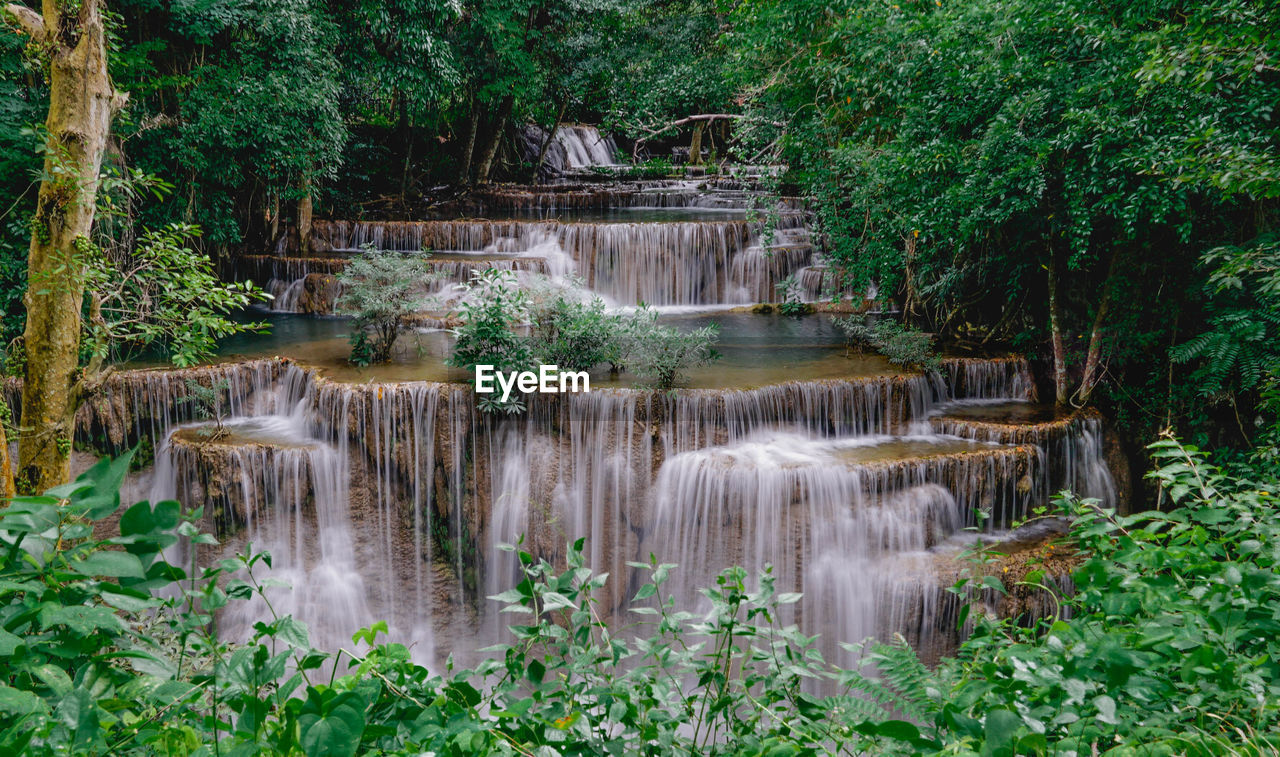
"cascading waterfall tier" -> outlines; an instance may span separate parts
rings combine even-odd
[[[522,417],[493,417],[479,412],[468,386],[442,383],[347,384],[330,381],[287,360],[268,360],[183,371],[132,371],[116,374],[77,419],[82,433],[125,447],[143,436],[167,442],[158,446],[155,497],[178,497],[190,506],[203,505],[228,548],[269,545],[281,573],[298,588],[280,603],[307,620],[321,641],[349,639],[351,623],[387,619],[398,638],[411,641],[429,658],[435,649],[463,654],[501,636],[501,619],[483,599],[515,581],[518,565],[497,546],[525,536],[526,550],[562,562],[566,543],[586,536],[590,565],[612,575],[604,607],[620,614],[635,590],[627,563],[654,554],[683,566],[676,578],[693,607],[693,587],[729,564],[773,565],[781,590],[806,592],[795,618],[826,645],[894,632],[927,641],[947,615],[939,597],[936,550],[955,542],[982,511],[987,530],[1003,528],[1045,499],[1060,451],[1046,431],[998,434],[952,424],[956,400],[1030,400],[1032,389],[1025,360],[946,360],[941,373],[790,382],[753,389],[689,390],[667,393],[617,389],[577,395],[532,396]],[[186,398],[188,378],[207,386],[228,381],[218,401],[228,410],[230,436],[209,439]],[[1086,420],[1053,431],[1074,444],[1072,471],[1101,466],[1097,448],[1077,438],[1098,429]],[[252,605],[223,621],[225,629],[248,628]],[[16,405],[18,384],[8,383],[8,399]]]
[[[743,305],[777,300],[779,284],[815,265],[817,255],[803,203],[795,198],[778,198],[752,190],[706,190],[706,184],[689,181],[630,181],[612,185],[503,186],[479,191],[471,200],[487,210],[526,215],[515,219],[391,221],[318,220],[313,223],[310,249],[304,254],[240,256],[235,267],[239,279],[266,283],[274,311],[331,314],[338,291],[328,278],[344,269],[346,261],[366,245],[411,254],[432,253],[433,258],[450,257],[450,262],[428,262],[428,269],[441,269],[447,284],[464,283],[475,269],[494,268],[559,277],[578,275],[589,289],[616,305],[647,304],[685,306]],[[644,220],[629,221],[628,211],[644,211]],[[559,211],[572,211],[566,218],[546,218]],[[605,221],[590,220],[604,213]]]
[[[446,283],[464,283],[474,269],[491,268],[557,275],[577,274],[590,290],[617,304],[688,305],[742,304],[772,300],[778,283],[807,265],[814,252],[805,227],[784,224],[774,230],[768,244],[761,240],[759,223],[743,220],[709,220],[654,223],[605,223],[541,221],[316,222],[314,233],[316,245],[331,252],[329,257],[295,259],[251,256],[242,262],[242,272],[275,283],[277,309],[292,310],[309,274],[336,272],[344,266],[340,255],[350,255],[364,245],[405,252],[434,250],[426,268],[442,275]],[[567,255],[566,264],[546,262]]]
[[[499,419],[477,412],[469,388],[454,384],[422,383],[355,385],[331,382],[285,364],[292,388],[252,406],[269,415],[294,406],[308,419],[296,445],[278,449],[248,441],[202,444],[183,427],[173,436],[173,465],[187,497],[216,505],[231,530],[269,542],[280,533],[261,531],[264,511],[299,534],[297,519],[320,517],[314,455],[334,453],[324,463],[357,484],[343,493],[352,540],[396,558],[357,560],[371,612],[460,653],[465,639],[498,639],[501,620],[479,598],[509,586],[518,569],[511,555],[496,548],[525,535],[526,550],[562,562],[565,543],[587,536],[590,563],[613,576],[604,606],[620,613],[634,590],[626,564],[662,547],[663,558],[686,566],[679,579],[687,590],[728,564],[774,565],[783,588],[813,595],[798,608],[798,621],[824,629],[832,641],[891,631],[923,639],[943,617],[929,550],[953,538],[982,511],[989,529],[1012,521],[1041,499],[1045,453],[1038,446],[964,440],[952,435],[903,436],[955,394],[942,377],[896,376],[788,383],[748,390],[690,390],[668,395],[627,389],[531,399],[526,416]],[[1002,360],[949,366],[946,375],[963,375],[976,390],[1013,389],[1027,394],[1025,361]],[[231,495],[228,481],[252,481]],[[202,472],[182,478],[175,469],[184,467]],[[482,617],[474,621],[464,607],[475,607]],[[187,449],[213,446],[218,454]]]
[[[990,514],[989,524],[1005,522],[1026,511],[1039,462],[1038,449],[966,443],[944,437],[821,439],[790,433],[772,433],[750,438],[736,444],[681,453],[664,464],[654,486],[653,511],[645,526],[642,554],[655,553],[683,568],[673,578],[675,593],[687,607],[698,604],[697,588],[714,585],[715,574],[735,564],[747,567],[754,576],[770,567],[780,590],[804,592],[793,621],[824,631],[824,655],[837,660],[837,642],[901,633],[916,641],[929,636],[937,620],[928,572],[921,569],[923,553],[975,523],[975,512]]]
[[[1098,498],[1105,507],[1116,507],[1116,488],[1108,467],[1097,464],[1103,457],[1103,422],[1097,411],[1076,411],[1064,415],[1034,416],[1036,408],[1024,402],[965,400],[940,409],[928,419],[928,426],[937,433],[1004,444],[1030,444],[1040,448],[1050,468],[1041,481],[1044,487],[1042,500],[1065,489],[1080,496]]]

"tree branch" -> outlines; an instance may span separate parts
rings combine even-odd
[[[44,43],[47,39],[47,32],[42,16],[34,10],[25,6],[11,3],[3,7],[9,23],[20,28],[37,43]]]
[[[752,117],[744,114],[697,114],[670,122],[658,128],[649,131],[635,141],[633,149],[633,158],[638,155],[639,147],[653,137],[671,129],[694,122],[709,122],[717,120],[724,120],[747,119]],[[779,128],[785,128],[786,124],[779,122],[768,122]]]

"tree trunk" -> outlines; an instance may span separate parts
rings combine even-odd
[[[538,174],[544,163],[549,147],[558,131],[561,122],[567,109],[567,100],[562,100],[558,108],[557,115],[553,124],[541,146],[536,164],[533,171],[533,179],[536,183]]]
[[[480,158],[476,171],[476,183],[482,185],[488,183],[490,171],[500,145],[507,121],[512,110],[514,102],[512,96],[505,96],[502,101],[495,116],[492,134],[481,153]]]
[[[1118,250],[1112,254],[1098,307],[1092,327],[1081,384],[1077,393],[1080,405],[1087,403],[1092,392],[1099,381],[1097,373],[1101,357],[1103,331],[1113,298],[1113,293],[1121,255]]]
[[[688,165],[701,165],[702,159],[701,153],[702,149],[702,134],[704,125],[701,121],[695,123],[691,138],[688,161]]]
[[[305,177],[302,181],[302,188],[305,193],[298,201],[297,210],[297,249],[304,254],[310,252],[311,246],[313,211],[313,203],[310,180]]]
[[[12,499],[16,494],[9,443],[4,426],[4,422],[0,421],[0,504]]]
[[[268,231],[272,246],[278,241],[279,234],[279,194],[271,193],[266,213],[267,213]]]
[[[1053,356],[1054,360],[1053,372],[1055,389],[1055,402],[1059,405],[1066,405],[1069,397],[1067,362],[1062,327],[1062,319],[1057,266],[1057,257],[1051,247],[1048,268],[1048,299]]]
[[[43,0],[43,17],[25,6],[8,5],[6,10],[50,59],[50,94],[44,167],[29,252],[25,339],[27,359],[22,401],[17,484],[25,492],[41,491],[67,481],[75,407],[71,381],[77,365],[85,284],[83,252],[93,224],[100,169],[112,118],[127,97],[115,91],[108,73],[104,31],[99,0],[83,0],[73,16],[62,13],[73,9],[55,0]]]
[[[398,104],[399,108],[398,131],[400,141],[403,147],[404,155],[400,192],[400,201],[403,206],[406,202],[413,148],[413,134],[408,114],[405,95],[401,92]]]
[[[477,105],[472,95],[469,107],[470,111],[467,132],[461,157],[461,161],[459,172],[459,179],[462,184],[471,185],[471,170],[472,158],[474,151],[478,128],[479,114]]]

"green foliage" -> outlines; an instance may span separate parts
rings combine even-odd
[[[335,176],[347,131],[339,110],[339,70],[333,52],[337,39],[336,27],[319,0],[252,0],[240,3],[196,2],[176,5],[166,25],[115,60],[117,83],[133,94],[131,111],[124,115],[120,129],[132,135],[134,153],[153,173],[185,177],[178,196],[191,197],[188,208],[172,208],[165,216],[184,210],[205,229],[212,241],[226,244],[240,241],[250,222],[238,204],[247,200],[268,214],[273,203],[299,199],[311,182]],[[136,0],[123,9],[138,27],[151,26],[141,18],[152,12],[147,2]],[[241,193],[251,192],[258,196],[241,200]]]
[[[833,319],[834,324],[844,333],[847,341],[850,345],[877,350],[893,363],[916,370],[935,371],[941,367],[941,356],[933,350],[933,336],[913,326],[888,318],[873,318],[862,313]]]
[[[495,370],[505,373],[532,370],[534,361],[529,341],[516,331],[528,318],[528,303],[525,293],[516,286],[513,272],[494,269],[474,270],[461,309],[462,325],[454,330],[456,342],[448,363],[471,374],[473,380],[475,365],[493,365]],[[482,408],[488,411],[520,412],[524,407],[516,396],[510,397],[505,405],[494,395],[488,395]]]
[[[532,299],[516,286],[512,272],[490,269],[475,272],[462,305],[463,325],[453,331],[457,340],[448,364],[473,374],[476,365],[490,365],[504,373],[535,370],[537,363],[557,365],[561,370],[587,371],[607,363],[614,372],[624,368],[638,375],[652,388],[666,392],[687,379],[687,371],[718,359],[714,347],[717,329],[714,325],[687,332],[657,323],[657,312],[646,307],[630,315],[609,314],[599,298],[587,303],[571,299],[560,291],[541,293]],[[525,407],[512,397],[504,406],[491,393],[480,400],[485,411],[521,412]],[[520,333],[525,323],[530,324],[528,337]]]
[[[529,306],[530,336],[530,350],[537,363],[557,365],[563,371],[589,371],[605,363],[616,366],[621,362],[626,320],[623,316],[607,313],[604,301],[598,298],[588,302],[575,301],[558,294],[535,301]]]
[[[778,282],[775,288],[780,298],[779,311],[785,315],[796,316],[808,314],[813,308],[803,300],[804,293],[803,289],[793,274]]]
[[[206,386],[193,379],[187,379],[184,383],[186,390],[186,396],[184,400],[194,406],[194,411],[197,417],[214,420],[215,425],[213,429],[202,429],[206,437],[216,438],[226,435],[227,431],[224,425],[225,412],[222,398],[230,392],[230,383],[228,379],[223,379],[213,382],[210,386]]]
[[[1202,264],[1211,272],[1204,289],[1210,303],[1208,329],[1175,348],[1171,358],[1178,363],[1195,362],[1196,366],[1191,378],[1197,390],[1209,400],[1235,402],[1247,399],[1241,395],[1256,394],[1266,383],[1280,373],[1280,350],[1276,350],[1280,333],[1280,243],[1271,237],[1265,237],[1244,248],[1226,247],[1209,251]]]
[[[672,163],[670,157],[663,155],[650,158],[634,165],[626,167],[622,172],[627,178],[640,179],[660,179],[667,178],[680,173]],[[625,162],[629,157],[623,157],[619,162]],[[608,167],[602,167],[609,171]]]
[[[809,198],[829,245],[830,262],[854,289],[873,283],[922,325],[944,338],[1004,342],[1040,361],[1051,362],[1048,272],[1056,272],[1066,368],[1080,376],[1096,321],[1100,361],[1108,378],[1098,392],[1132,432],[1151,433],[1166,419],[1197,415],[1200,398],[1183,394],[1184,373],[1170,370],[1163,357],[1202,322],[1199,261],[1202,251],[1254,238],[1276,225],[1276,158],[1280,132],[1273,115],[1280,84],[1263,63],[1277,58],[1276,7],[1246,2],[1105,6],[1080,0],[967,0],[963,2],[839,2],[752,0],[734,5],[721,39],[731,59],[728,68],[753,117],[736,135],[766,156],[789,164],[787,179]],[[1256,332],[1244,330],[1232,340],[1251,339]]]
[[[366,245],[359,255],[350,260],[337,278],[341,291],[336,304],[337,311],[353,318],[351,363],[360,365],[389,362],[396,341],[407,317],[427,307],[430,299],[422,292],[438,279],[426,266],[426,254],[404,254],[379,249],[372,245]]]
[[[657,324],[657,311],[643,307],[632,318],[625,331],[623,361],[627,369],[639,375],[653,388],[660,391],[668,391],[688,379],[688,370],[714,362],[719,356],[714,347],[718,333],[718,326],[714,324],[686,332],[674,327]]]
[[[177,367],[186,367],[209,359],[215,354],[217,340],[234,334],[265,329],[265,324],[233,321],[229,315],[266,296],[251,282],[222,283],[207,256],[188,247],[200,233],[196,226],[175,224],[144,232],[132,250],[107,254],[93,244],[85,244],[89,306],[85,344],[94,358],[123,360],[146,348],[160,348]]]
[[[1273,579],[1278,552],[1276,481],[1227,476],[1198,451],[1168,438],[1151,446],[1158,468],[1151,474],[1176,506],[1170,511],[1121,516],[1090,501],[1063,497],[1064,512],[1074,518],[1069,543],[1086,557],[1074,575],[1075,595],[1057,598],[1065,612],[1033,629],[982,617],[955,659],[945,660],[933,674],[911,664],[911,655],[883,650],[877,666],[892,689],[920,703],[949,754],[1039,754],[1084,753],[1217,755],[1272,753],[1280,744],[1275,606],[1280,588]],[[1043,571],[1032,571],[1023,581],[1045,591]]]

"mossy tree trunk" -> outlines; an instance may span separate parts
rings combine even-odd
[[[702,139],[704,124],[702,121],[697,121],[694,126],[691,138],[689,153],[688,164],[694,166],[702,164]]]
[[[13,467],[10,453],[10,449],[5,427],[5,418],[7,418],[7,406],[0,407],[0,504],[12,499],[16,493],[14,484]]]
[[[514,98],[508,94],[500,103],[494,118],[492,133],[480,154],[480,158],[476,168],[476,183],[482,185],[488,183],[493,164],[499,148],[506,126],[514,105]]]
[[[298,201],[297,208],[297,224],[296,228],[297,240],[297,248],[301,254],[311,253],[312,245],[313,213],[313,203],[311,182],[309,177],[304,177],[301,182],[302,195]]]
[[[113,116],[127,99],[110,82],[100,0],[43,0],[41,12],[14,4],[6,6],[6,20],[20,27],[48,62],[50,73],[50,102],[46,125],[46,152],[28,260],[27,320],[24,337],[27,357],[19,435],[19,461],[15,477],[20,491],[40,491],[69,480],[69,458],[79,387],[73,387],[81,335],[81,310],[85,293],[85,251],[89,249],[101,165]]]

